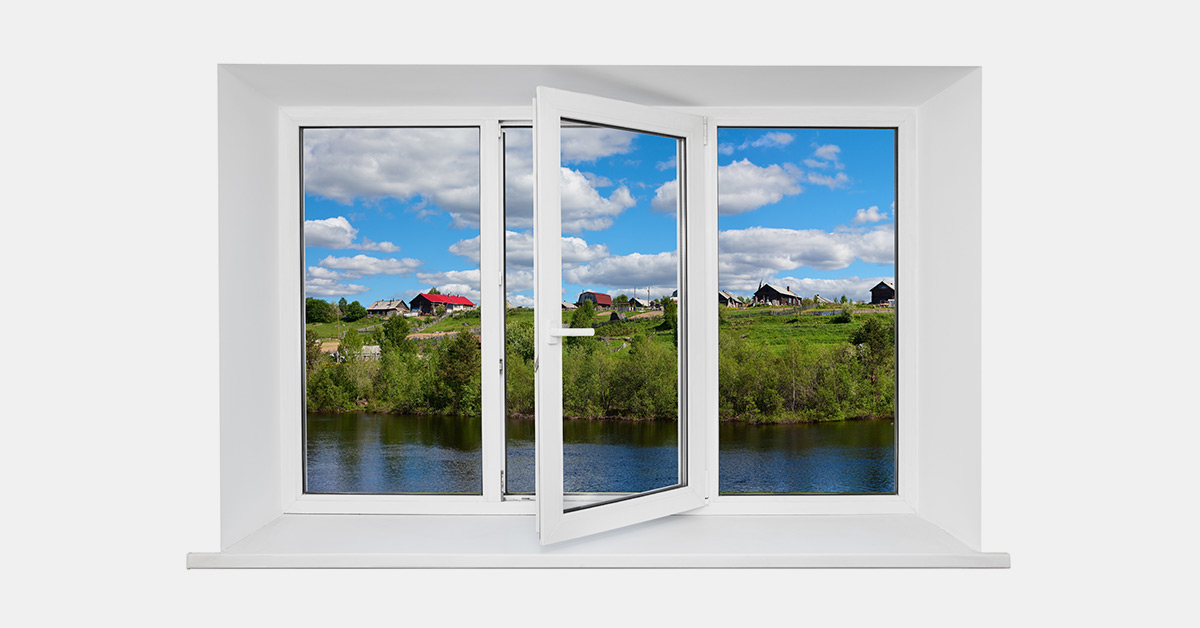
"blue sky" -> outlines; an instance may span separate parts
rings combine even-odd
[[[476,128],[448,129],[310,129],[305,132],[306,289],[309,296],[370,302],[386,298],[408,299],[429,287],[479,300],[479,140]],[[869,298],[869,287],[894,277],[894,132],[880,129],[721,129],[718,135],[720,287],[747,296],[763,281],[789,286],[802,296]],[[653,297],[669,294],[677,285],[675,193],[677,143],[672,139],[605,128],[563,129],[564,300],[573,301],[582,290]],[[506,130],[506,230],[508,298],[515,305],[532,305],[532,158],[529,128]]]

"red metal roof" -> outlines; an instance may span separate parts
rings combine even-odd
[[[598,305],[612,306],[612,297],[609,295],[596,292],[587,291],[582,294],[590,294],[594,295],[595,301]]]
[[[462,296],[452,296],[446,295],[421,293],[417,296],[423,298],[432,303],[444,303],[470,306],[474,306],[475,304],[467,298]]]

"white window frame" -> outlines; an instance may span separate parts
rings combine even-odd
[[[302,325],[299,202],[299,128],[311,126],[478,126],[481,130],[481,278],[482,303],[503,303],[500,121],[532,119],[530,106],[396,106],[366,102],[362,107],[281,104],[275,81],[291,78],[295,87],[305,83],[283,68],[232,66],[220,71],[222,490],[222,552],[189,554],[190,567],[283,566],[622,566],[1008,566],[1008,555],[979,552],[979,288],[960,291],[966,316],[957,321],[923,319],[921,305],[933,291],[979,277],[979,69],[945,69],[945,85],[922,101],[908,106],[673,107],[708,118],[706,215],[716,223],[717,128],[745,126],[804,127],[837,126],[893,127],[898,129],[898,282],[904,292],[899,318],[897,495],[719,496],[715,360],[706,371],[710,505],[685,514],[706,526],[705,544],[690,551],[686,535],[671,534],[643,556],[637,549],[665,525],[682,525],[679,516],[572,543],[582,555],[541,554],[507,531],[515,522],[527,522],[525,534],[536,542],[532,518],[536,504],[528,499],[504,500],[498,470],[503,468],[503,417],[487,395],[504,394],[499,372],[500,343],[484,344],[483,496],[302,494]],[[502,556],[441,533],[457,526],[496,526],[496,546],[524,548]],[[379,550],[341,551],[330,525],[375,526]],[[746,528],[766,525],[782,553],[759,554],[736,545]],[[877,81],[896,87],[927,68],[878,68]],[[716,239],[706,245],[706,293],[716,292]],[[484,306],[482,323],[503,339],[503,309]],[[422,547],[443,549],[410,552],[399,539],[412,538],[425,529]],[[691,342],[717,342],[715,318]],[[849,549],[838,558],[823,549],[839,542]],[[714,546],[712,534],[731,543],[728,555]],[[821,526],[842,517],[846,524],[831,534]],[[362,80],[374,70],[341,68]],[[253,316],[245,316],[247,300],[263,307]],[[263,186],[263,172],[273,176],[275,185]],[[417,516],[360,519],[379,514]],[[664,543],[684,543],[664,554]],[[248,353],[228,358],[234,347]],[[307,68],[309,75],[332,70]]]

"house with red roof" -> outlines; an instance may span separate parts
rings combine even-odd
[[[592,301],[595,308],[598,309],[608,308],[612,306],[612,298],[610,295],[596,292],[587,291],[580,294],[577,301],[577,305],[581,305],[586,301]]]
[[[421,314],[430,315],[435,313],[435,307],[442,304],[447,312],[474,308],[475,304],[466,297],[460,296],[421,293],[410,300],[409,305],[412,310],[419,311]]]

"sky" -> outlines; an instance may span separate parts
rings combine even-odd
[[[388,297],[408,300],[431,287],[479,302],[479,132],[474,128],[306,129],[304,139],[306,296],[371,303]],[[871,286],[894,279],[895,152],[893,131],[880,129],[724,128],[718,132],[719,287],[749,297],[762,281],[787,286],[800,295],[868,300]],[[574,301],[583,290],[657,298],[677,289],[677,144],[674,139],[608,128],[564,128],[562,146],[563,300]],[[532,306],[532,132],[526,127],[505,130],[505,203],[507,299],[515,306]]]

